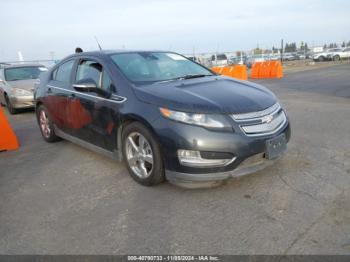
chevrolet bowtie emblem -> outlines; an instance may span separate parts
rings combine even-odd
[[[262,123],[269,123],[273,120],[273,116],[272,115],[268,115],[262,118]]]

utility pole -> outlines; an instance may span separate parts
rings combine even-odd
[[[281,39],[281,57],[280,58],[282,64],[283,62],[283,52],[284,54],[283,49],[283,39]]]

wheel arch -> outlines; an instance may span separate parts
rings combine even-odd
[[[39,100],[37,100],[35,104],[35,106],[36,110],[39,106],[43,104],[43,102]]]
[[[120,124],[117,130],[117,146],[116,144],[117,149],[121,152],[122,148],[122,134],[125,127],[130,124],[134,122],[138,122],[142,124],[157,138],[156,132],[155,131],[151,124],[144,118],[138,115],[132,114],[126,114],[128,115],[124,115],[120,122]]]
[[[6,102],[6,98],[5,98],[7,95],[6,91],[3,89],[3,92],[0,93],[0,103],[3,103],[5,106]]]

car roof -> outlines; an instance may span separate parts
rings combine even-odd
[[[132,53],[149,52],[170,52],[174,53],[172,51],[160,50],[135,50],[129,49],[131,50],[125,49],[116,49],[114,50],[102,50],[92,51],[77,53],[70,55],[71,56],[91,55],[106,55],[122,53]]]
[[[116,49],[114,50],[101,50],[84,52],[76,53],[70,55],[62,59],[61,61],[66,61],[67,59],[78,58],[84,56],[90,56],[101,57],[110,55],[114,54],[131,53],[153,52],[165,52],[174,53],[173,51],[159,50],[136,50],[120,49]]]

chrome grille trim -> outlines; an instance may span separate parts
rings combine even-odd
[[[260,111],[247,113],[239,114],[233,114],[231,115],[234,120],[239,121],[253,120],[273,113],[281,109],[279,103],[275,103],[275,104],[268,108],[264,110]]]
[[[268,123],[264,123],[253,125],[245,125],[247,126],[242,125],[240,126],[241,128],[247,136],[258,136],[274,134],[275,133],[283,127],[287,120],[285,113],[282,110],[272,121]]]
[[[241,114],[235,114],[231,116],[235,121],[239,123],[239,126],[243,133],[248,136],[262,136],[274,134],[284,127],[287,121],[287,117],[278,102],[272,106],[266,109],[261,111]]]

